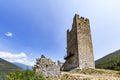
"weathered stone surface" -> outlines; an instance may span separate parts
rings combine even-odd
[[[75,68],[83,69],[84,68],[95,68],[94,62],[93,51],[91,36],[90,26],[89,21],[88,19],[84,19],[84,17],[78,17],[80,16],[76,14],[74,17],[73,21],[72,28],[71,30],[67,30],[67,55],[65,56],[65,60],[66,60],[62,67],[60,68],[63,70],[67,71],[71,70]]]
[[[48,58],[43,57],[45,58],[42,57],[42,58],[37,59],[36,64],[34,67],[34,68],[36,71],[37,72],[42,74],[46,76],[47,77],[58,77],[59,76],[61,72],[60,71],[60,66],[56,65],[57,64],[50,59]]]

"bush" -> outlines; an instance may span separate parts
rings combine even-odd
[[[5,80],[46,80],[46,79],[43,75],[39,74],[38,75],[35,71],[31,70],[27,70],[21,71],[19,70],[15,72],[11,72],[5,76]]]

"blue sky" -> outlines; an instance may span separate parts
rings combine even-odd
[[[47,57],[51,58],[56,61],[59,60],[64,62],[63,58],[66,53],[66,30],[71,28],[72,24],[73,17],[75,13],[79,14],[79,15],[90,19],[90,23],[93,43],[95,60],[100,58],[116,50],[120,49],[119,40],[120,42],[120,36],[119,38],[120,32],[120,2],[119,0],[66,0],[47,0],[49,1],[43,0],[0,0],[0,53],[0,57],[12,62],[18,62],[30,65],[33,65],[37,57],[38,59],[42,53],[43,54]]]

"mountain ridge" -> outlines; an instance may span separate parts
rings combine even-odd
[[[17,70],[21,70],[21,68],[17,66],[12,63],[1,58],[0,59],[0,80],[2,80],[2,77],[7,74],[7,73],[16,71]]]
[[[96,68],[108,69],[115,70],[120,70],[120,49],[118,50],[113,52],[95,61],[95,64]]]

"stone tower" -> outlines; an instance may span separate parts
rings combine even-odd
[[[89,20],[86,18],[85,20],[84,17],[79,17],[79,15],[75,14],[75,15],[73,19],[72,29],[71,30],[67,30],[67,55],[63,58],[66,60],[62,67],[61,66],[61,70],[67,71],[77,68],[81,69],[86,68],[95,68],[94,60],[93,51],[91,36],[90,25]]]

